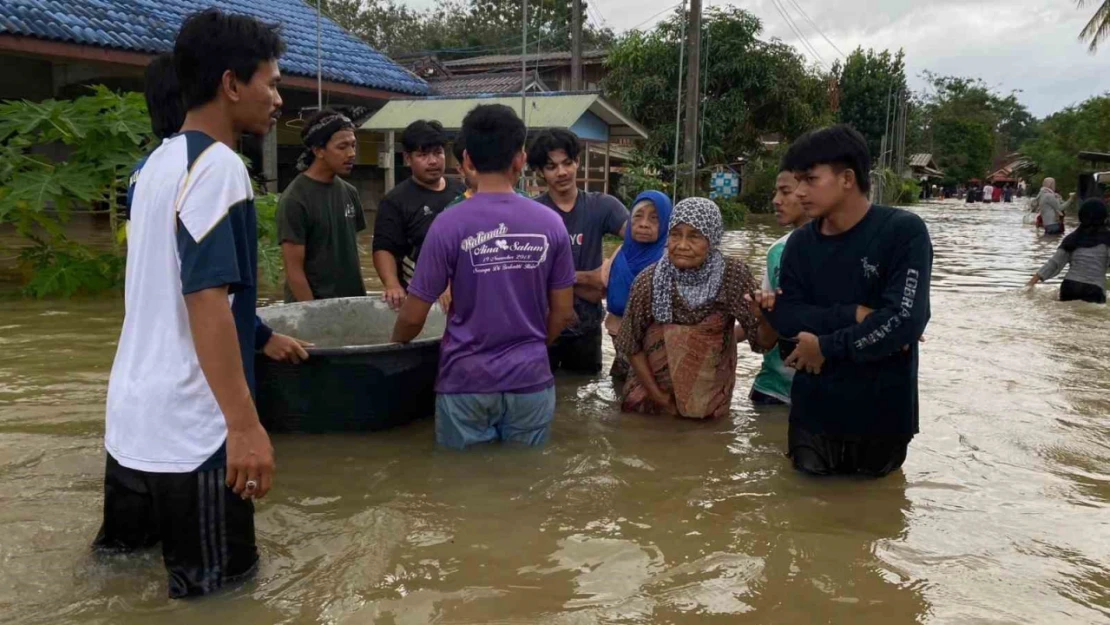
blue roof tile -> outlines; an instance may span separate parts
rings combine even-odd
[[[1,0],[0,5],[0,34],[18,35],[147,53],[158,53],[171,50],[177,29],[187,14],[212,6],[228,12],[239,13],[282,24],[287,50],[280,64],[286,74],[316,77],[316,10],[300,0],[160,0]],[[321,23],[321,42],[324,80],[415,95],[429,94],[428,84],[364,42],[353,36],[325,17]]]

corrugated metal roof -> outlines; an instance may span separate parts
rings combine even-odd
[[[429,84],[433,92],[442,96],[469,96],[518,93],[521,91],[522,77],[519,73],[513,72],[500,73],[472,74],[444,79],[430,80]],[[546,87],[533,72],[528,77],[528,87],[537,86],[539,91],[549,91]]]
[[[291,75],[316,77],[316,14],[314,9],[300,0],[0,0],[0,34],[20,35],[55,41],[155,54],[171,50],[178,28],[188,14],[211,7],[282,24],[287,51],[280,63],[282,70]],[[426,83],[325,17],[321,22],[323,73],[324,80],[414,95],[426,94],[429,90]]]
[[[588,112],[592,112],[609,125],[612,137],[647,137],[647,132],[638,124],[627,117],[598,94],[576,94],[550,93],[546,94],[529,94],[526,100],[527,110],[526,121],[529,128],[570,128]],[[390,100],[361,127],[365,130],[378,131],[401,131],[412,122],[421,119],[436,119],[448,130],[460,130],[464,116],[476,106],[483,104],[503,104],[520,112],[521,98],[517,96],[505,97],[467,98],[432,98],[420,100]]]
[[[460,69],[474,66],[493,65],[519,65],[523,62],[521,55],[488,55],[447,61],[443,63],[447,68]],[[530,54],[525,56],[527,63],[569,62],[571,58],[571,52],[548,52],[550,53]],[[603,59],[607,56],[607,50],[591,50],[582,52],[583,61]]]
[[[910,157],[910,167],[929,167],[931,162],[933,159],[932,154],[921,153],[923,154],[915,154]]]

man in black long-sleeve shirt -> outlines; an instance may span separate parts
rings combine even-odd
[[[785,362],[799,371],[793,382],[788,448],[796,469],[813,474],[863,474],[881,477],[903,465],[910,440],[918,431],[918,342],[930,317],[929,290],[933,248],[924,222],[913,213],[868,202],[870,160],[863,136],[843,125],[812,132],[796,141],[783,159],[784,169],[795,172],[800,184],[795,192],[813,221],[790,236],[781,261],[780,296],[769,316],[772,324],[795,347]]]

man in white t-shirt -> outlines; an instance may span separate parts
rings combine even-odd
[[[170,598],[204,595],[252,575],[257,568],[252,499],[264,497],[272,484],[274,453],[253,405],[254,355],[261,348],[272,358],[298,361],[308,356],[298,341],[273,333],[256,318],[257,231],[251,183],[245,166],[233,149],[242,133],[265,134],[272,128],[280,108],[278,58],[285,48],[277,29],[250,18],[210,9],[188,17],[177,36],[173,60],[187,113],[180,133],[166,138],[132,175],[128,198],[131,217],[125,287],[125,319],[109,382],[105,442],[107,458],[103,523],[93,547],[99,551],[133,551],[161,542]]]

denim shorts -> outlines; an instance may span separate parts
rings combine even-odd
[[[529,446],[539,446],[547,441],[555,407],[555,388],[552,386],[544,390],[532,393],[452,394],[438,394],[436,401],[436,440],[439,445],[455,449],[464,449],[473,445],[497,441],[517,443]]]

